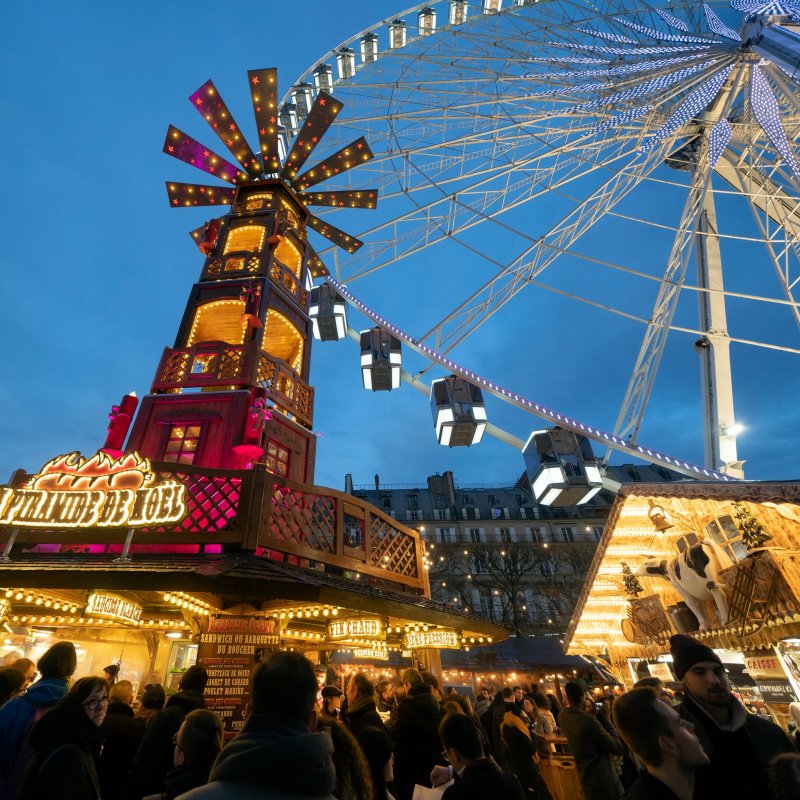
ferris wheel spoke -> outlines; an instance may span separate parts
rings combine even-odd
[[[796,324],[800,329],[800,309],[793,293],[800,280],[800,201],[789,196],[773,183],[754,164],[741,162],[737,164],[727,161],[723,165],[724,175],[730,175],[729,182],[737,181],[737,187],[748,200],[756,223],[762,235],[762,239]],[[770,223],[775,226],[771,230]]]
[[[466,303],[435,326],[423,338],[436,337],[437,347],[446,353],[466,338],[524,288],[528,281],[538,276],[597,221],[604,214],[608,212],[661,163],[671,142],[661,142],[633,164],[617,172],[609,179],[588,199],[541,238],[505,270],[481,287]],[[531,253],[533,258],[526,260]]]
[[[710,164],[707,151],[701,153],[693,172],[691,185],[654,307],[614,429],[615,435],[632,443],[636,441],[670,328],[692,250],[691,241],[695,234],[706,194],[710,186]]]
[[[346,274],[349,280],[359,279],[444,238],[452,238],[477,224],[487,222],[504,227],[531,243],[535,239],[528,233],[504,224],[498,217],[502,213],[547,192],[556,190],[601,168],[612,169],[615,161],[630,154],[631,144],[627,137],[609,136],[607,142],[588,145],[585,152],[573,145],[562,161],[555,157],[553,164],[510,164],[501,173],[491,176],[492,185],[484,189],[474,185],[462,196],[458,193],[449,194],[441,190],[437,198],[395,219],[358,235],[372,240],[363,256],[349,259],[351,270]],[[380,231],[384,234],[375,242],[375,236]],[[359,263],[365,264],[361,269],[353,270]],[[497,185],[498,178],[504,178],[504,183]],[[610,145],[614,151],[603,152]],[[379,258],[382,252],[386,255],[383,261]],[[515,180],[510,179],[519,173]]]

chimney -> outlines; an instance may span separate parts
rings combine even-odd
[[[345,477],[345,493],[349,494],[353,494],[353,487],[352,474],[348,472]]]
[[[379,491],[380,481],[379,476],[380,475],[376,473],[374,476],[374,480],[375,490],[376,492]]]

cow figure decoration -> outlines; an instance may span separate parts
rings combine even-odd
[[[699,621],[701,631],[709,628],[713,624],[705,610],[705,602],[710,600],[714,601],[722,626],[727,624],[729,616],[728,602],[722,590],[724,588],[720,578],[721,571],[733,565],[732,559],[714,542],[709,539],[700,541],[694,533],[683,535],[676,543],[679,553],[669,560],[658,557],[648,557],[635,574],[647,577],[661,577],[669,581]]]

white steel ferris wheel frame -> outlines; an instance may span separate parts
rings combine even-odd
[[[613,434],[608,434],[522,398],[463,368],[462,374],[503,399],[549,421],[575,430],[602,444],[697,477],[727,479],[743,477],[737,450],[729,350],[732,340],[727,329],[722,265],[712,184],[712,173],[748,200],[794,321],[800,328],[800,308],[792,292],[800,276],[798,238],[800,231],[797,178],[775,154],[752,117],[736,107],[753,66],[772,56],[756,44],[746,51],[719,47],[718,27],[695,39],[689,26],[680,38],[698,43],[699,53],[678,44],[687,77],[680,85],[667,83],[658,98],[665,104],[702,90],[704,71],[698,67],[713,49],[725,80],[701,110],[635,159],[623,160],[632,136],[659,129],[667,118],[660,105],[631,110],[640,127],[613,124],[615,108],[592,107],[592,125],[573,110],[582,108],[574,84],[593,70],[557,72],[552,65],[591,60],[598,51],[615,50],[615,40],[629,39],[603,29],[603,22],[627,16],[646,32],[664,9],[696,23],[707,8],[725,7],[723,2],[636,3],[636,15],[630,17],[632,3],[609,0],[591,5],[597,12],[586,15],[589,2],[558,0],[514,3],[498,10],[495,0],[466,4],[470,16],[459,24],[438,26],[434,34],[420,30],[400,48],[382,50],[373,60],[360,63],[353,50],[364,36],[382,35],[400,19],[411,19],[408,32],[419,14],[452,9],[452,0],[417,5],[360,32],[316,62],[295,84],[312,83],[315,68],[326,63],[339,70],[338,57],[351,58],[352,73],[339,75],[330,90],[358,97],[357,76],[371,70],[379,74],[384,60],[407,61],[400,73],[419,84],[447,80],[446,48],[422,48],[437,37],[455,41],[466,35],[484,60],[495,58],[500,66],[527,64],[531,58],[513,42],[491,37],[489,19],[539,15],[544,29],[552,9],[560,22],[547,30],[562,49],[570,31],[563,7],[589,20],[572,26],[604,45],[575,51],[585,58],[553,56],[539,79],[538,100],[550,94],[556,107],[549,114],[531,113],[522,121],[496,116],[483,124],[468,115],[483,108],[469,93],[463,74],[453,75],[466,89],[440,113],[442,121],[423,107],[400,111],[385,121],[387,137],[375,147],[382,196],[394,197],[434,190],[412,209],[361,234],[367,243],[361,256],[343,257],[334,250],[323,252],[337,275],[331,282],[350,303],[382,326],[401,331],[363,303],[349,289],[350,282],[445,239],[456,241],[470,228],[488,221],[503,227],[502,213],[549,192],[560,192],[595,171],[611,175],[573,211],[542,236],[529,236],[527,246],[512,260],[494,265],[498,272],[421,337],[404,334],[404,341],[430,360],[458,373],[447,353],[539,276],[604,214],[615,214],[619,201],[669,159],[691,175],[687,197],[653,311],[645,321],[646,332]],[[700,322],[695,332],[700,353],[706,468],[637,445],[639,431],[669,330],[687,330],[672,324],[680,290],[693,289],[698,294]],[[780,91],[789,144],[800,134],[800,93],[781,62],[769,77]],[[380,83],[380,74],[364,88],[365,111],[343,126],[341,143],[356,123],[376,124],[380,111],[370,116],[367,91],[400,92],[401,81]],[[409,149],[392,151],[392,136],[401,123],[417,122],[421,134],[415,162]],[[735,117],[737,134],[715,159],[709,137],[718,121]],[[436,122],[453,134],[440,148],[429,138]],[[692,252],[697,261],[698,285],[690,288],[684,278]],[[541,148],[517,156],[522,133]],[[520,83],[517,73],[502,74],[498,66],[497,85]],[[797,353],[798,349],[749,339],[748,344]],[[637,52],[672,49],[648,45],[647,37],[636,42]],[[635,80],[616,84],[622,95],[635,93]],[[650,65],[671,60],[648,52]],[[519,440],[495,430],[501,438],[518,445]],[[419,389],[419,376],[404,376]],[[519,96],[532,108],[537,98]],[[419,67],[425,61],[433,77]],[[462,190],[465,175],[470,192]]]

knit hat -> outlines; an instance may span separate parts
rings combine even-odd
[[[675,634],[670,639],[670,650],[673,660],[673,667],[677,677],[680,681],[691,666],[700,662],[709,661],[722,665],[721,659],[713,650],[693,637],[683,634]]]

